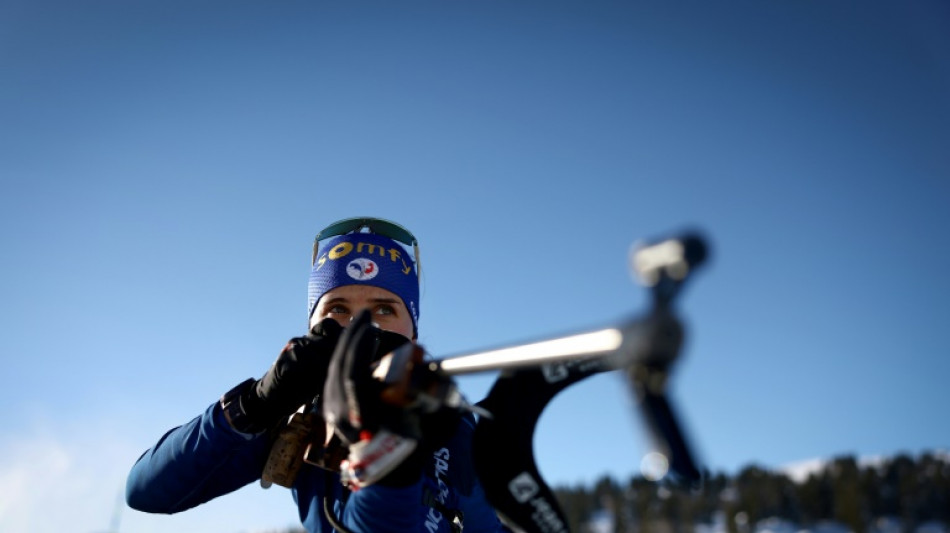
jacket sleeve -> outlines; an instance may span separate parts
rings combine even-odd
[[[450,510],[461,511],[465,533],[494,533],[508,531],[501,523],[485,496],[475,474],[471,458],[471,440],[475,422],[471,416],[465,416],[445,448],[435,451],[432,457],[433,462],[418,482],[404,487],[389,487],[376,484],[364,488],[351,495],[343,510],[343,522],[351,530],[360,532],[387,533],[448,533],[452,531],[450,517],[445,516],[430,501],[435,500]]]
[[[126,501],[131,508],[150,513],[175,513],[188,509],[235,490],[259,478],[267,457],[269,440],[267,436],[250,436],[235,431],[226,421],[217,401],[189,423],[170,430],[137,460],[130,472],[126,487]]]
[[[343,511],[343,521],[347,528],[357,532],[390,533],[447,533],[452,531],[449,520],[433,508],[422,504],[425,487],[424,482],[420,481],[406,487],[392,487],[373,485],[352,494]],[[469,533],[495,533],[511,531],[503,526],[483,495],[480,487],[476,487],[472,494],[463,498],[459,503],[463,516],[464,532]]]
[[[454,443],[459,457],[451,476],[452,481],[456,485],[458,493],[457,507],[462,513],[465,533],[483,533],[506,532],[511,531],[503,525],[494,509],[488,501],[483,488],[476,474],[473,460],[471,446],[476,423],[473,416],[467,416],[461,423]]]

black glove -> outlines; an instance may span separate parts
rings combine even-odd
[[[238,409],[225,409],[230,424],[239,431],[247,433],[258,433],[271,428],[294,412],[302,405],[311,401],[322,391],[333,352],[343,328],[335,320],[327,318],[313,327],[308,335],[291,339],[263,377],[244,389],[240,394]]]
[[[334,353],[324,391],[323,406],[324,417],[333,427],[336,434],[350,449],[348,458],[341,466],[342,482],[355,489],[374,483],[396,486],[406,485],[418,479],[425,456],[424,447],[418,444],[422,437],[421,418],[417,411],[382,400],[388,385],[373,376],[374,367],[383,356],[399,347],[397,336],[405,345],[409,340],[397,334],[380,330],[372,325],[370,312],[363,312],[358,315],[342,334]],[[415,349],[414,345],[402,349]]]

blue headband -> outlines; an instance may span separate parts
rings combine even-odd
[[[308,316],[312,317],[318,302],[325,293],[337,287],[348,285],[369,285],[387,290],[395,294],[403,301],[412,319],[414,329],[416,331],[419,313],[419,281],[412,255],[397,242],[387,237],[370,233],[353,233],[330,238],[320,244],[320,252],[312,267],[308,287]]]

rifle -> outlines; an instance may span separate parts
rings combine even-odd
[[[652,479],[666,478],[695,488],[703,481],[695,456],[665,390],[684,338],[684,329],[674,307],[675,298],[709,254],[705,240],[695,232],[679,236],[637,246],[631,251],[631,268],[650,293],[652,302],[647,312],[604,328],[530,342],[459,354],[415,366],[407,377],[408,362],[419,357],[419,346],[410,343],[383,358],[373,375],[399,389],[395,395],[427,412],[447,405],[481,414],[476,426],[472,450],[475,469],[489,501],[509,528],[528,533],[568,533],[567,522],[553,494],[536,467],[532,436],[542,411],[558,392],[592,375],[609,371],[624,372],[656,451],[650,454],[656,471],[651,474]],[[323,447],[325,430],[313,403],[294,415],[275,443],[261,481],[266,488],[273,482],[290,487],[303,460],[335,471],[345,454],[336,442]],[[474,405],[466,404],[450,376],[502,370],[485,399]]]
[[[697,234],[690,234],[637,248],[632,254],[632,265],[642,284],[651,289],[651,306],[647,313],[606,328],[531,343],[451,357],[439,362],[439,368],[451,375],[493,369],[504,369],[485,399],[477,404],[491,414],[480,418],[475,430],[473,456],[476,471],[488,499],[507,525],[528,533],[568,532],[567,522],[552,492],[539,473],[535,462],[532,442],[536,423],[544,408],[555,395],[569,386],[597,373],[615,370],[624,372],[656,450],[649,455],[656,470],[650,474],[653,479],[667,477],[679,483],[698,488],[702,478],[696,459],[665,389],[674,362],[678,358],[684,337],[684,328],[672,305],[685,283],[707,256],[707,245]]]

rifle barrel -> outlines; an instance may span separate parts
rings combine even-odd
[[[457,355],[437,361],[441,370],[450,375],[457,375],[488,371],[523,367],[605,355],[615,352],[623,343],[623,332],[619,328],[612,327],[598,330],[530,343]]]

